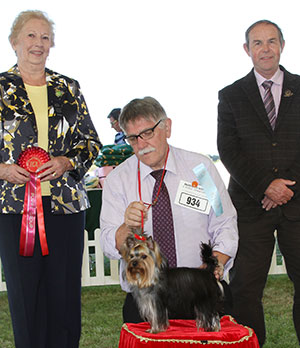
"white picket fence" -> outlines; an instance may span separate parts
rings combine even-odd
[[[100,246],[100,228],[97,228],[94,232],[95,240],[88,240],[88,234],[85,230],[85,243],[83,259],[82,274],[82,285],[85,286],[111,285],[115,284],[119,284],[119,260],[110,260],[104,257],[103,253]],[[94,247],[94,252],[91,253],[89,249]],[[109,273],[107,275],[104,273]]]
[[[94,232],[95,240],[88,240],[88,233],[89,232],[85,231],[84,249],[82,271],[82,286],[91,286],[108,285],[119,284],[119,264],[118,260],[109,260],[106,258],[104,256],[100,246],[100,230],[98,227]],[[6,284],[1,275],[3,274],[1,260],[0,261],[0,291],[6,291]],[[90,249],[94,249],[94,252],[91,252]]]
[[[83,259],[82,274],[82,286],[93,286],[108,285],[119,284],[119,266],[118,260],[108,260],[104,256],[100,246],[100,229],[98,228],[94,231],[95,239],[93,240],[88,240],[88,234],[85,230],[85,243]],[[283,259],[280,255],[276,255],[276,249],[275,247],[269,274],[285,274],[286,270]],[[0,291],[6,291],[6,285],[2,278],[2,266],[0,260]]]

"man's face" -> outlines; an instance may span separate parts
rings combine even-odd
[[[115,130],[117,131],[115,132],[121,132],[121,129],[119,125],[119,122],[112,117],[110,117],[110,121],[111,127]]]
[[[169,138],[171,134],[171,119],[164,119],[154,130],[152,139],[145,140],[140,137],[137,138],[137,142],[131,145],[136,155],[140,161],[149,166],[154,170],[163,168],[168,148],[167,138]],[[157,122],[153,120],[147,120],[141,117],[140,117],[133,122],[128,122],[126,129],[126,135],[137,135],[146,130],[150,129],[155,126]]]
[[[244,43],[244,48],[246,52],[252,60],[255,69],[259,74],[268,79],[272,77],[278,69],[280,58],[281,53],[284,47],[284,41],[281,46],[278,30],[274,25],[262,23],[257,25],[250,31],[249,36],[249,47]]]

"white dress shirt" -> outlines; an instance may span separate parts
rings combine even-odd
[[[187,151],[170,146],[170,152],[166,167],[166,174],[164,180],[169,192],[173,213],[177,263],[177,267],[197,267],[201,266],[200,251],[201,242],[212,242],[214,249],[231,257],[224,268],[226,273],[232,266],[238,244],[237,215],[228,193],[220,176],[212,161],[204,155]],[[121,257],[116,247],[115,236],[116,231],[124,222],[125,210],[132,201],[140,201],[138,191],[138,158],[134,155],[113,170],[106,179],[104,186],[100,221],[101,235],[100,243],[104,254],[111,259],[120,259]],[[209,214],[206,214],[180,206],[174,203],[179,184],[181,180],[191,183],[198,180],[192,169],[201,163],[205,165],[220,194],[223,210],[223,214],[217,217],[211,207]],[[151,203],[155,180],[150,174],[153,170],[141,162],[140,166],[141,172],[141,182],[142,200],[147,203]],[[152,235],[152,212],[151,207],[148,212],[148,218],[145,222],[144,230],[147,235]],[[121,259],[120,272],[120,283],[124,291],[129,291],[128,285],[123,278],[124,263]]]
[[[277,72],[269,79],[267,79],[260,75],[255,69],[254,72],[259,89],[262,99],[264,101],[265,89],[262,85],[265,81],[272,81],[273,83],[271,89],[271,90],[273,97],[275,106],[276,114],[277,116],[279,108],[281,97],[283,83],[284,73],[278,68]]]

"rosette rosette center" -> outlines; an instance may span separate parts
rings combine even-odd
[[[50,160],[50,155],[43,149],[39,147],[30,147],[23,151],[20,155],[17,162],[19,166],[20,166],[25,169],[29,172],[32,173],[36,173],[39,167]]]

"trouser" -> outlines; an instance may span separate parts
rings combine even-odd
[[[49,256],[42,256],[37,227],[36,232],[34,254],[30,257],[19,256],[19,244],[22,215],[10,214],[0,214],[0,254],[6,281],[8,298],[12,321],[16,348],[78,348],[81,329],[81,272],[84,238],[84,226],[85,216],[84,212],[66,215],[54,215],[50,213],[50,197],[43,197],[43,203],[45,226],[49,251]]]
[[[242,324],[253,328],[257,336],[261,347],[264,345],[266,333],[265,329],[264,314],[262,302],[263,292],[267,279],[275,243],[274,231],[277,231],[278,244],[285,261],[288,275],[294,285],[295,292],[294,295],[293,316],[294,324],[299,342],[300,340],[300,236],[300,221],[289,221],[283,216],[280,206],[268,212],[266,212],[254,221],[244,221],[240,218],[238,223],[239,235],[239,247],[234,266],[230,272],[230,286],[233,298],[233,310],[232,314],[237,321]]]

